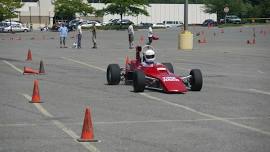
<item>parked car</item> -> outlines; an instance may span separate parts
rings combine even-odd
[[[166,28],[179,27],[183,25],[183,22],[181,21],[163,21],[163,24],[165,24]]]
[[[123,25],[134,24],[133,22],[128,19],[121,19],[123,20],[119,19],[110,19],[112,20],[108,20],[110,21],[106,23],[105,21],[103,24],[110,25],[121,25],[119,24]]]
[[[3,31],[6,32],[12,32],[10,31],[15,32],[28,32],[31,30],[29,28],[22,26],[18,24],[19,25],[10,25],[12,26],[8,25],[10,26],[4,28]]]
[[[145,23],[141,22],[138,26],[140,28],[146,29],[147,28],[150,26],[154,26],[153,25],[152,23]]]
[[[226,23],[240,24],[241,22],[241,20],[238,16],[234,15],[228,15],[230,16],[226,16]]]
[[[80,21],[81,20],[75,19],[70,21],[69,21],[66,26],[67,26],[68,30],[71,31],[75,30],[77,27]]]
[[[0,32],[3,32],[4,28],[10,26],[5,22],[0,22]]]
[[[155,23],[154,25],[153,23],[153,28],[166,28],[166,25],[163,23]]]
[[[213,26],[217,26],[218,25],[217,22],[211,19],[206,19],[202,24],[202,26],[210,26],[208,25]]]
[[[85,28],[92,27],[94,23],[96,25],[94,26],[100,27],[98,26],[102,26],[100,22],[93,20],[86,20],[88,21],[83,21],[82,26],[81,24],[82,28]]]

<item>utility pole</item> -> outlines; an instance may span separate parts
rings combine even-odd
[[[188,30],[188,0],[185,0],[184,9],[184,29],[183,33],[180,29],[180,32],[178,36],[178,49],[190,50],[193,49],[193,34],[189,31]]]

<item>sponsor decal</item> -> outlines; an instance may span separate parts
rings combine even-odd
[[[171,81],[181,81],[175,77],[162,77],[162,78],[164,82]]]
[[[157,70],[161,71],[165,71],[167,69],[165,68],[157,68]]]

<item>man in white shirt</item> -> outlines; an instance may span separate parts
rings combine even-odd
[[[134,37],[134,33],[133,24],[131,23],[128,28],[128,36],[129,40],[128,38],[129,42],[129,48],[131,49],[135,48],[133,46]]]
[[[149,40],[148,45],[151,45],[153,38],[153,34],[152,25],[150,25],[148,29],[148,38]]]
[[[77,44],[77,48],[81,48],[81,44],[82,32],[82,28],[81,27],[82,21],[80,21],[77,27],[77,41],[78,39]]]

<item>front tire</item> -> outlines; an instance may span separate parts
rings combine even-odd
[[[145,74],[141,71],[136,71],[132,74],[134,74],[133,77],[133,86],[134,92],[143,92],[145,88]]]
[[[109,66],[108,64],[107,71],[106,77],[107,75],[107,81],[109,85],[118,85],[120,83],[121,75],[121,70],[118,64],[110,64]]]
[[[191,88],[192,91],[200,91],[202,87],[203,81],[202,74],[200,70],[198,69],[193,69],[190,71],[190,75],[192,76],[190,80]]]

